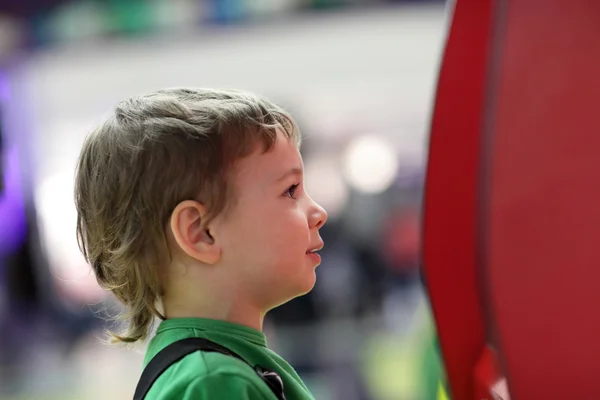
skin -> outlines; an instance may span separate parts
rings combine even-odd
[[[202,204],[191,200],[182,201],[173,211],[167,235],[171,237],[173,260],[165,271],[163,306],[167,318],[196,317],[224,320],[261,330],[265,314],[271,309],[312,290],[316,281],[315,269],[320,263],[320,257],[312,251],[322,249],[323,243],[318,231],[327,220],[327,212],[306,193],[303,182],[303,162],[297,147],[284,136],[282,132],[278,132],[276,144],[271,151],[264,153],[259,149],[236,164],[231,177],[236,192],[236,201],[228,212],[216,218],[206,227],[202,222],[207,210]]]

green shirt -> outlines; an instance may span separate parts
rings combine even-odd
[[[203,400],[207,399],[272,400],[277,399],[271,390],[252,368],[236,358],[219,353],[198,351],[190,354],[172,365],[158,378],[146,396],[146,400]],[[253,366],[258,365],[278,373],[283,381],[286,400],[314,400],[313,396],[296,372],[285,360],[267,347],[265,335],[261,332],[251,328],[224,321],[195,318],[182,318],[162,321],[154,338],[150,341],[144,360],[144,367],[150,362],[151,358],[168,345],[180,339],[195,337],[205,338],[221,345],[236,353]]]

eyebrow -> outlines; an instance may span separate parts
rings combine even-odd
[[[303,174],[303,169],[300,167],[292,167],[292,168],[285,172],[282,176],[277,179],[277,182],[280,182],[284,180],[290,176],[295,175],[302,176]]]

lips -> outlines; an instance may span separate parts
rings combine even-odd
[[[320,243],[306,251],[306,255],[307,254],[315,253],[319,251],[323,248],[324,244],[322,241],[321,243]]]
[[[318,266],[321,262],[321,257],[317,252],[321,250],[323,248],[324,244],[323,242],[320,242],[306,251],[306,255],[311,259],[315,266]]]
[[[308,259],[309,258],[314,265],[314,266],[318,266],[321,262],[321,256],[315,251],[309,251],[305,253]]]

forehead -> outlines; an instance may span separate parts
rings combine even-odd
[[[248,156],[238,161],[234,172],[235,180],[238,185],[242,185],[250,183],[273,184],[286,172],[293,168],[302,168],[303,166],[299,150],[294,142],[288,139],[280,132],[278,132],[277,139],[273,148],[265,153],[258,145],[256,150]]]

